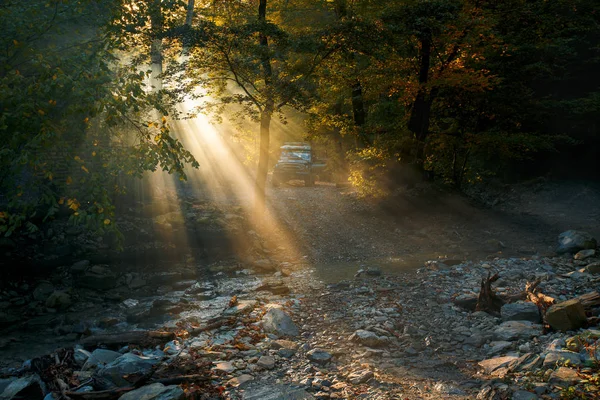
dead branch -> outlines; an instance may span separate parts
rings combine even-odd
[[[159,344],[165,343],[175,338],[175,333],[164,331],[129,331],[120,333],[93,335],[81,340],[81,344],[85,347],[94,347],[101,344],[108,345],[121,345],[134,344],[144,346],[153,346]]]

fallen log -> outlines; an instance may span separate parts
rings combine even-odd
[[[112,334],[104,334],[94,335],[84,338],[79,342],[85,347],[95,347],[101,344],[112,346],[132,344],[143,346],[152,346],[165,343],[175,338],[175,333],[166,331],[130,331]]]
[[[164,385],[178,385],[184,383],[191,383],[206,382],[211,380],[210,376],[199,374],[192,374],[190,375],[184,375],[171,377],[167,378],[153,379],[150,383],[160,383]]]

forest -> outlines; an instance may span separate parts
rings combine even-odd
[[[278,143],[270,142],[272,122],[295,120],[300,127],[278,137],[320,143],[327,148],[330,166],[338,180],[348,180],[365,196],[386,196],[406,180],[430,179],[460,191],[488,181],[515,182],[540,176],[597,178],[600,44],[598,8],[594,1],[459,1],[450,0],[377,2],[368,0],[204,1],[34,1],[4,2],[0,8],[2,32],[0,119],[0,233],[4,236],[33,234],[42,222],[60,214],[103,231],[113,229],[114,199],[127,190],[128,180],[159,168],[185,179],[185,166],[200,163],[172,132],[171,121],[204,112],[216,121],[231,120],[237,128],[226,135],[241,148],[256,179],[257,194],[264,193],[268,172],[276,160]],[[183,101],[196,102],[184,112],[176,106]]]
[[[600,3],[592,0],[0,0],[0,400],[367,399],[548,400],[600,399],[600,222]]]

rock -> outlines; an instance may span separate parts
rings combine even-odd
[[[257,365],[265,369],[273,369],[275,366],[275,361],[274,357],[270,356],[261,356],[257,362]]]
[[[530,371],[539,368],[542,364],[542,359],[539,355],[531,353],[527,353],[515,360],[511,361],[508,365],[509,370],[515,372],[526,371]]]
[[[80,272],[84,272],[89,266],[90,265],[90,261],[88,260],[82,260],[75,263],[71,266],[71,271],[76,273]]]
[[[91,268],[87,271],[80,277],[77,280],[80,286],[96,290],[107,290],[113,288],[117,285],[117,276],[113,273],[108,268],[96,265]]]
[[[296,352],[299,346],[298,344],[291,341],[285,340],[277,340],[272,342],[270,348],[278,350],[278,355],[285,358],[289,358],[293,356]]]
[[[530,321],[536,323],[542,322],[541,321],[539,310],[537,306],[533,303],[529,302],[523,303],[511,303],[503,305],[501,309],[501,316],[504,321]]]
[[[165,386],[160,383],[154,383],[129,392],[121,396],[118,400],[180,400],[185,398],[185,393],[178,385]]]
[[[70,306],[72,304],[70,295],[62,291],[55,291],[46,299],[46,307],[58,309],[64,309]]]
[[[512,400],[537,400],[538,396],[534,393],[523,390],[518,390],[514,392],[513,391]]]
[[[514,343],[507,341],[495,341],[497,342],[492,342],[490,343],[490,347],[487,351],[488,356],[489,355],[495,355],[499,354],[512,347]]]
[[[179,340],[174,340],[165,344],[163,351],[167,354],[172,355],[179,354],[182,350],[182,346]]]
[[[460,389],[456,387],[455,386],[440,382],[435,385],[434,386],[434,390],[440,393],[453,396],[465,396],[468,394],[467,393]]]
[[[558,365],[562,365],[577,366],[581,365],[581,359],[580,354],[568,351],[557,351],[548,353],[545,358],[543,364],[544,368],[553,368]]]
[[[578,374],[578,371],[574,369],[566,367],[560,367],[551,374],[548,383],[552,385],[556,385],[564,387],[570,386],[581,379]]]
[[[132,353],[126,353],[100,369],[97,373],[100,377],[108,379],[116,385],[122,387],[130,385],[128,381],[123,378],[126,375],[143,375],[151,370],[153,366],[159,362],[158,359],[139,356]]]
[[[237,387],[243,387],[247,385],[250,382],[254,380],[253,376],[246,374],[244,374],[237,377],[230,379],[227,383],[228,386]]]
[[[83,366],[82,370],[86,371],[91,369],[98,368],[102,367],[112,362],[118,358],[122,356],[122,354],[114,351],[103,349],[95,349],[90,355]]]
[[[542,333],[539,325],[535,325],[528,321],[505,321],[496,328],[493,334],[495,340],[506,341],[510,341],[522,339],[529,339]]]
[[[332,357],[330,353],[325,350],[318,348],[314,348],[316,349],[311,350],[307,353],[307,357],[309,360],[319,364],[324,364],[330,361]]]
[[[385,346],[389,344],[389,339],[383,336],[379,336],[373,332],[365,330],[358,330],[351,335],[349,339],[356,342],[368,347],[381,347]]]
[[[490,359],[480,361],[478,364],[484,369],[485,373],[490,374],[500,368],[507,367],[509,363],[510,363],[518,359],[518,357],[512,356],[504,356],[502,357],[498,357]]]
[[[12,380],[4,389],[0,395],[0,400],[10,400],[14,398],[33,400],[43,399],[46,393],[47,389],[45,384],[37,374],[25,376]]]
[[[32,295],[35,300],[43,302],[47,300],[50,295],[54,292],[54,287],[51,283],[46,281],[43,281],[38,284],[34,290]]]
[[[596,252],[594,249],[585,249],[587,250],[582,250],[576,253],[574,257],[575,260],[584,260],[591,257],[595,256]]]
[[[126,276],[126,280],[127,286],[131,289],[137,289],[143,287],[147,285],[147,281],[144,279],[138,274],[128,274],[127,278]]]
[[[457,297],[456,297],[453,301],[456,305],[469,311],[475,311],[478,300],[478,296],[476,295],[462,295]]]
[[[91,353],[83,349],[79,348],[78,348],[74,350],[74,352],[73,357],[77,365],[82,366],[84,365],[91,355]]]
[[[593,274],[600,274],[600,262],[597,262],[589,264],[585,267],[585,271],[588,273]]]
[[[248,313],[252,311],[256,306],[258,301],[254,300],[241,300],[233,307],[231,307],[226,310],[225,309],[224,315],[236,315]]]
[[[592,237],[589,233],[574,230],[570,230],[559,234],[558,241],[559,245],[556,251],[560,254],[569,253],[575,253],[581,250],[590,249],[595,249],[597,245],[596,239]]]
[[[295,337],[299,335],[299,330],[289,315],[279,308],[270,308],[264,316],[261,322],[265,332],[274,334],[278,336],[288,336]]]
[[[302,389],[286,385],[275,384],[273,385],[263,384],[263,385],[254,387],[246,390],[243,399],[246,400],[311,400],[316,398]]]
[[[364,383],[368,381],[370,379],[374,377],[374,373],[372,371],[364,370],[365,371],[360,371],[352,373],[347,377],[348,381],[355,385]]]
[[[255,291],[266,291],[270,292],[275,295],[282,295],[289,294],[290,292],[290,288],[284,284],[280,282],[276,282],[278,283],[270,283],[264,284],[255,289],[257,290]]]
[[[277,269],[276,265],[271,262],[270,260],[266,259],[262,259],[260,260],[256,260],[252,265],[254,269],[258,272],[263,272],[267,273],[271,272],[275,272]]]
[[[216,362],[214,369],[218,371],[224,372],[228,374],[233,372],[237,369],[236,368],[231,362],[218,362],[217,364]]]
[[[587,323],[587,320],[584,308],[580,301],[576,299],[571,299],[551,306],[546,312],[545,316],[548,323],[554,329],[565,332],[565,331],[576,330],[580,328]]]

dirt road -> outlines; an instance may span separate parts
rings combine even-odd
[[[470,259],[501,256],[526,256],[549,253],[553,250],[557,235],[566,229],[583,229],[595,235],[600,234],[600,189],[589,184],[546,184],[541,188],[521,187],[498,196],[497,207],[486,208],[472,204],[465,197],[441,191],[429,186],[417,192],[406,193],[384,202],[366,201],[358,198],[351,188],[337,188],[334,184],[319,183],[313,188],[292,184],[278,188],[271,188],[268,195],[284,227],[293,233],[298,246],[317,264],[326,263],[378,260],[401,264],[421,264],[424,260],[442,256],[461,259]]]

